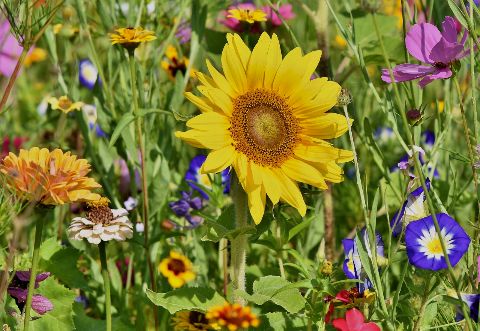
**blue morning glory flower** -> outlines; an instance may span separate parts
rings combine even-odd
[[[411,221],[420,219],[426,216],[426,210],[424,202],[426,198],[425,193],[422,186],[421,186],[409,193],[406,200],[403,204],[400,210],[395,213],[390,222],[391,227],[393,236],[397,237],[401,233],[403,224],[407,224]],[[425,184],[428,190],[430,190],[430,181],[427,177]]]
[[[435,142],[435,135],[433,131],[427,130],[423,132],[422,132],[421,136],[422,146],[426,149],[432,149]]]
[[[476,322],[478,322],[478,314],[480,299],[480,294],[470,294],[462,293],[461,296],[462,300],[466,303],[469,309],[470,313],[470,317]],[[464,316],[460,307],[457,309],[456,320],[457,321],[464,320]]]
[[[440,240],[435,228],[432,216],[431,215],[424,218],[409,223],[406,228],[405,237],[405,241],[409,263],[418,268],[432,270],[436,271],[447,268],[447,267]],[[436,214],[440,229],[441,235],[445,244],[447,253],[452,266],[456,265],[468,249],[471,240],[462,227],[451,217],[444,213]]]
[[[367,277],[363,269],[355,239],[347,239],[349,238],[341,240],[344,248],[345,258],[343,265],[343,270],[347,278],[352,279],[358,279],[361,281],[358,286],[360,294],[366,290],[373,287],[372,283]],[[368,254],[370,258],[372,255],[367,231],[364,227],[358,234],[365,244],[365,245]],[[384,243],[378,231],[376,234],[376,248],[378,257],[384,257]]]
[[[206,159],[206,155],[197,155],[191,160],[189,168],[185,175],[185,179],[192,188],[197,191],[201,194],[204,199],[209,199],[209,196],[199,184],[207,188],[211,188],[212,184],[208,175],[201,173],[201,168]],[[230,188],[230,176],[228,168],[221,172],[222,180],[222,184],[224,187],[224,193],[228,193]]]
[[[98,83],[100,83],[100,81],[98,77],[98,71],[91,61],[87,59],[84,59],[80,61],[79,66],[79,80],[81,84],[91,90],[93,89],[98,78]]]

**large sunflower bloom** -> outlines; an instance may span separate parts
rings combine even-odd
[[[219,73],[207,60],[207,66],[211,77],[198,73],[198,77],[202,84],[198,88],[203,98],[187,92],[186,97],[198,107],[203,113],[187,121],[187,125],[191,130],[184,132],[176,132],[176,136],[199,148],[213,149],[202,166],[202,173],[217,173],[232,165],[243,188],[248,195],[249,210],[257,225],[263,217],[267,194],[274,205],[282,200],[296,208],[302,216],[306,214],[306,206],[296,181],[303,182],[322,189],[327,189],[326,181],[337,183],[343,180],[343,172],[337,163],[349,161],[354,157],[350,151],[335,148],[323,139],[339,138],[348,128],[345,116],[326,112],[335,105],[341,88],[338,84],[325,78],[309,79],[320,61],[321,51],[314,51],[304,56],[299,48],[295,48],[282,59],[278,37],[274,34],[270,37],[264,32],[252,52],[237,34],[227,34],[228,42],[223,49],[221,60],[224,74]]]
[[[95,180],[86,176],[90,171],[90,166],[87,160],[78,158],[69,152],[63,153],[59,148],[51,152],[45,148],[41,149],[34,147],[29,150],[22,149],[18,156],[12,153],[7,156],[0,165],[0,172],[5,175],[8,185],[22,198],[29,201],[45,205],[59,205],[79,201],[90,201],[100,199],[100,195],[91,192],[91,190],[102,187]]]

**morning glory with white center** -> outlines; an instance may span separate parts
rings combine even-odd
[[[205,188],[211,190],[212,184],[209,175],[201,173],[201,168],[206,159],[206,155],[197,155],[191,160],[190,165],[185,175],[185,179],[192,188],[200,193],[204,199],[209,199],[209,195],[205,192]],[[222,184],[224,187],[224,193],[228,193],[230,188],[230,177],[229,170],[228,168],[221,172]]]
[[[79,80],[81,84],[91,90],[93,89],[97,81],[98,77],[98,71],[91,61],[87,59],[84,59],[80,61],[79,66]]]
[[[418,268],[432,270],[436,271],[447,268],[447,264],[444,255],[440,239],[434,225],[433,218],[430,214],[430,216],[409,223],[406,228],[405,235],[405,241],[409,263]],[[449,258],[451,265],[455,266],[467,251],[471,240],[462,227],[451,217],[444,213],[436,214],[439,225],[441,236],[445,245],[447,254]]]
[[[426,197],[422,186],[421,186],[409,193],[406,201],[405,201],[400,210],[395,213],[390,222],[391,227],[394,235],[396,237],[402,232],[403,224],[407,225],[409,222],[423,218],[427,216],[427,212],[425,206],[425,201]],[[428,190],[430,190],[430,180],[427,178],[425,183]]]

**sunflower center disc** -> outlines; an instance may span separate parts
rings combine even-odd
[[[234,99],[230,131],[234,142],[234,147],[256,163],[265,166],[278,167],[293,154],[293,150],[297,142],[299,129],[296,118],[292,114],[290,108],[285,99],[276,94],[275,92],[263,89],[255,89],[244,94]]]

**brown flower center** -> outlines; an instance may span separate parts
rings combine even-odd
[[[69,109],[72,104],[72,101],[65,97],[60,97],[58,103],[59,107],[64,110],[65,110]]]
[[[190,311],[189,316],[189,320],[190,324],[196,325],[197,324],[208,324],[208,321],[204,313],[195,311]]]
[[[168,269],[174,273],[176,275],[178,275],[185,272],[186,271],[186,267],[183,261],[179,259],[174,259],[173,257],[168,263]]]
[[[293,154],[293,150],[298,140],[299,127],[296,119],[293,115],[285,99],[276,94],[275,92],[263,89],[255,89],[244,94],[238,97],[233,100],[233,110],[230,130],[234,143],[235,149],[243,153],[251,160],[261,165],[274,167],[278,167]]]
[[[105,225],[110,223],[113,219],[113,214],[111,210],[108,206],[99,206],[97,207],[89,208],[89,209],[86,213],[86,215],[87,219],[88,219],[96,224],[101,224]]]

